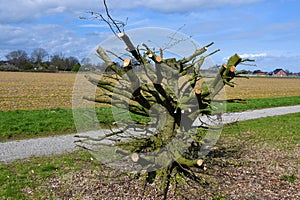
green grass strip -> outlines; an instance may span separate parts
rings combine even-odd
[[[227,137],[227,136],[235,138],[246,138],[254,144],[257,145],[263,145],[267,143],[274,148],[278,149],[287,150],[293,150],[299,145],[300,141],[300,136],[299,132],[300,126],[300,113],[295,113],[293,114],[262,118],[253,120],[243,121],[237,123],[225,125],[222,135]]]
[[[33,136],[40,133],[46,133],[50,135],[56,132],[66,132],[75,131],[75,128],[72,116],[72,109],[65,109],[55,108],[57,109],[41,110],[21,110],[1,112],[0,115],[0,138],[8,138],[19,137]]]
[[[0,142],[5,140],[22,139],[44,136],[59,135],[71,133],[76,133],[76,128],[74,124],[73,114],[71,109],[67,109],[55,108],[56,109],[38,110],[30,110],[4,111],[0,112]],[[256,99],[248,99],[242,103],[227,103],[227,112],[235,112],[247,110],[251,110],[264,108],[284,106],[300,105],[300,96],[293,97],[270,98]],[[98,120],[101,128],[106,128],[108,124],[112,124],[114,122],[114,118],[109,107],[101,107],[96,109],[98,116]],[[131,115],[132,119],[138,121],[142,121],[149,120],[139,116]],[[128,118],[125,112],[124,118]]]
[[[86,151],[80,151],[63,155],[57,155],[49,157],[42,157],[32,158],[28,161],[17,161],[7,164],[0,164],[0,196],[4,199],[32,199],[32,196],[26,195],[26,190],[35,190],[36,199],[40,199],[51,196],[51,189],[45,183],[49,182],[49,178],[57,178],[62,177],[66,174],[70,173],[74,174],[79,173],[83,170],[94,170],[101,171],[101,166],[97,160],[91,159],[91,155]],[[233,138],[245,140],[254,144],[269,145],[279,149],[290,150],[296,148],[300,141],[300,137],[299,132],[300,126],[299,122],[300,118],[300,113],[271,117],[235,123],[224,127],[220,140],[224,141]],[[296,178],[292,175],[283,175],[281,178],[291,182]]]
[[[251,99],[247,99],[243,102],[237,103],[232,102],[227,103],[227,112],[237,112],[249,110],[253,110],[267,108],[276,107],[287,106],[300,105],[300,96],[294,96],[293,97],[289,97],[269,98],[265,98]]]
[[[20,160],[12,163],[6,164],[0,164],[0,171],[1,169],[0,178],[0,199],[58,199],[56,198],[51,198],[51,194],[49,194],[50,188],[46,189],[45,184],[46,180],[52,178],[60,177],[64,174],[70,173],[70,172],[74,173],[79,172],[84,169],[94,169],[100,171],[101,167],[99,161],[91,159],[91,155],[86,151],[78,151],[80,152],[68,153],[70,154],[57,155],[49,157],[44,157],[30,158],[30,161],[28,162]],[[36,190],[34,197],[26,194],[28,190]]]

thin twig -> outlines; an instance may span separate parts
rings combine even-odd
[[[122,32],[119,27],[116,23],[116,22],[111,16],[109,13],[109,10],[106,3],[106,0],[103,0],[104,5],[105,7],[106,13],[109,19],[110,19],[117,29],[120,34]]]

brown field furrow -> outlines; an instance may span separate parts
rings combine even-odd
[[[233,88],[226,86],[226,95],[228,99],[235,98],[258,98],[279,97],[296,96],[300,96],[300,78],[257,78],[253,77],[249,79],[241,78],[234,79],[234,81],[237,85]]]
[[[72,92],[76,74],[70,73],[25,73],[17,72],[19,73],[9,72],[0,72],[0,110],[25,110],[40,109],[61,107],[62,108],[72,108]]]
[[[23,110],[44,109],[61,107],[59,108],[72,108],[72,96],[73,88],[76,77],[76,73],[33,73],[11,72],[0,72],[0,111],[15,110]],[[256,78],[244,79],[238,78],[233,81],[237,84],[235,88],[226,87],[226,99],[237,98],[258,98],[273,97],[296,96],[300,96],[300,79],[276,78]]]

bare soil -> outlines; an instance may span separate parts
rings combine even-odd
[[[93,91],[94,89],[92,84],[88,83],[83,74],[78,75],[74,73],[35,73],[13,72],[0,72],[0,111],[15,110],[33,110],[53,108],[72,108],[72,101],[73,89],[75,81],[83,82],[84,87],[82,92]],[[296,96],[300,95],[299,89],[300,79],[284,78],[253,78],[247,79],[241,78],[237,78],[233,80],[237,85],[233,88],[226,86],[226,99],[241,98],[260,98],[275,97]]]
[[[168,193],[168,199],[230,199],[273,200],[293,200],[300,199],[300,163],[299,159],[300,151],[300,146],[291,150],[283,150],[275,149],[267,145],[258,145],[248,142],[238,141],[235,139],[217,146],[215,150],[211,152],[206,160],[206,170],[202,169],[195,169],[202,178],[203,182],[199,184],[187,179],[181,181],[177,183],[174,181]],[[162,190],[160,187],[161,180],[158,180],[154,183],[148,183],[142,178],[136,179],[135,175],[129,176],[121,176],[119,172],[113,171],[102,166],[102,170],[94,170],[88,165],[78,173],[70,172],[62,176],[48,179],[42,187],[27,190],[27,193],[34,197],[45,199],[128,199],[143,199],[147,200],[154,199],[163,199]],[[284,178],[284,175],[294,177],[289,179]],[[253,134],[249,132],[240,134]]]

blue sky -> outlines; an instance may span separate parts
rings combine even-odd
[[[241,66],[240,68],[255,70],[271,71],[277,68],[287,69],[294,72],[300,72],[299,62],[300,58],[300,1],[292,0],[191,0],[106,0],[114,18],[123,21],[128,21],[125,31],[137,28],[150,27],[159,27],[177,30],[182,27],[181,32],[187,35],[191,35],[194,40],[203,45],[211,42],[215,42],[213,49],[222,49],[219,53],[213,55],[212,59],[218,64],[222,64],[231,54],[238,53],[246,57],[256,59],[256,66]],[[102,0],[0,0],[0,59],[5,59],[5,55],[11,51],[20,49],[27,51],[29,55],[34,48],[40,47],[46,49],[50,55],[61,52],[66,56],[74,56],[81,60],[97,45],[112,34],[105,23],[94,20],[83,20],[78,18],[82,16],[88,16],[87,11],[103,12]]]

